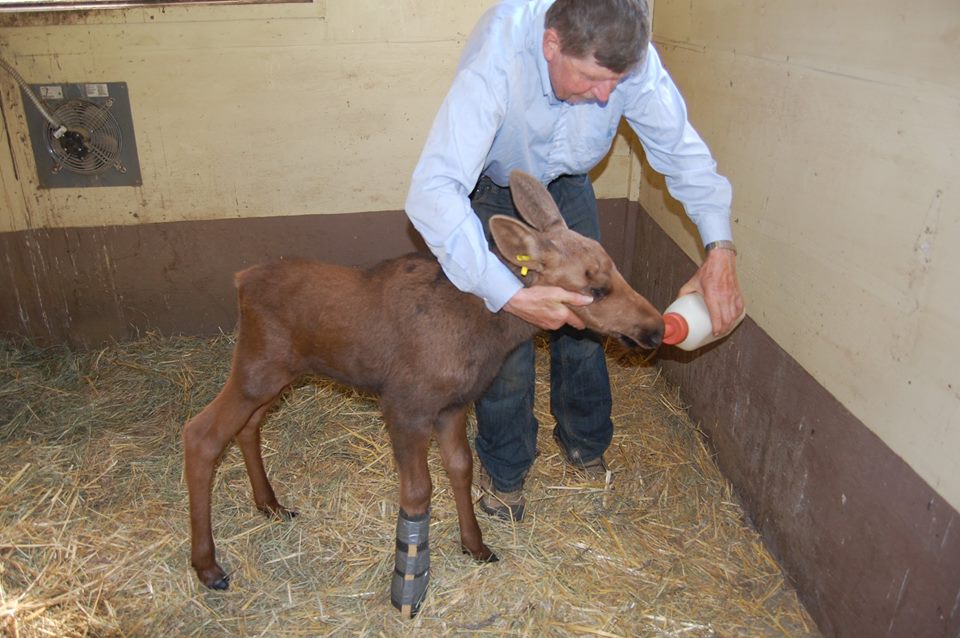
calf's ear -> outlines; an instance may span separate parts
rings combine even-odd
[[[509,181],[511,193],[515,206],[522,216],[530,225],[539,230],[545,232],[556,227],[567,227],[555,202],[547,189],[536,179],[530,175],[519,170],[515,170],[510,173]]]
[[[521,270],[521,274],[526,274],[525,269],[530,271],[539,272],[543,269],[542,252],[542,240],[538,232],[516,219],[502,215],[495,215],[489,219],[490,230],[497,248],[506,260]]]

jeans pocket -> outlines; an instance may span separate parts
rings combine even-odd
[[[485,203],[489,196],[491,184],[490,180],[486,178],[481,178],[477,185],[469,197],[472,203],[481,204]]]

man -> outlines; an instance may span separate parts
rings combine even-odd
[[[645,0],[507,0],[487,11],[469,38],[451,88],[439,110],[412,179],[405,210],[453,283],[460,289],[481,297],[491,312],[507,311],[551,332],[551,408],[557,422],[553,435],[568,462],[590,474],[605,472],[603,454],[612,439],[611,398],[602,344],[589,334],[568,306],[590,304],[592,298],[557,288],[525,287],[490,249],[485,229],[492,214],[517,215],[510,196],[508,174],[517,168],[533,175],[548,187],[569,227],[590,237],[600,238],[595,196],[587,173],[607,154],[621,119],[625,118],[643,144],[649,164],[665,175],[670,193],[684,204],[706,247],[706,260],[679,293],[703,292],[716,334],[726,333],[743,311],[730,224],[731,189],[727,180],[717,174],[710,152],[687,120],[685,104],[649,41],[649,16]],[[537,423],[532,411],[534,391],[534,353],[532,343],[520,347],[508,359],[484,399],[477,403],[478,433],[475,446],[481,463],[482,509],[497,516],[521,520],[524,510],[523,481],[535,458]]]

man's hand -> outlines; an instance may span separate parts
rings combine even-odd
[[[731,330],[735,322],[743,313],[745,307],[736,274],[736,252],[720,247],[707,252],[706,259],[691,279],[679,291],[680,296],[696,291],[703,294],[712,322],[713,335],[723,335]]]
[[[504,305],[503,309],[520,318],[543,329],[554,330],[568,324],[578,329],[585,329],[585,324],[577,315],[572,312],[568,305],[581,306],[587,305],[593,302],[592,297],[568,291],[559,287],[545,286],[535,286],[528,288],[522,288]]]

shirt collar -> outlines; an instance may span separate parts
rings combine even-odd
[[[545,31],[545,20],[546,6],[542,11],[538,11],[534,19],[530,37],[527,43],[528,51],[535,61],[539,76],[543,94],[548,100],[551,105],[556,105],[562,102],[556,98],[550,79],[547,61],[543,53],[543,39]]]

